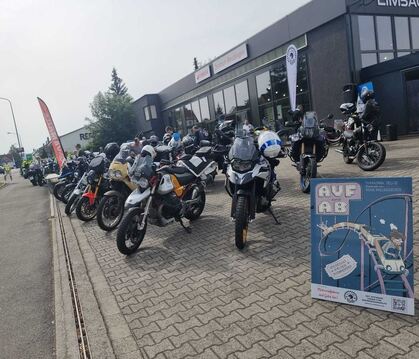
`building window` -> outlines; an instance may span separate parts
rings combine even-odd
[[[237,111],[241,110],[246,109],[250,107],[248,85],[246,80],[235,85],[235,89],[237,106]]]
[[[215,111],[216,117],[225,114],[225,110],[223,94],[222,91],[220,91],[218,92],[213,94],[213,96]]]
[[[412,43],[412,48],[416,50],[419,50],[419,18],[415,17],[417,18],[412,18],[410,19],[411,23],[411,27]]]
[[[362,67],[363,68],[377,64],[377,54],[375,53],[365,53],[361,55]]]
[[[194,122],[200,122],[202,121],[199,104],[198,100],[197,100],[193,102],[192,101],[191,107],[192,105],[192,113],[194,118]]]
[[[155,105],[150,105],[152,106],[148,106],[144,107],[144,113],[146,121],[148,121],[152,119],[157,119],[157,113]]]
[[[374,20],[373,16],[358,16],[360,43],[361,51],[376,50]]]
[[[393,38],[392,33],[391,18],[388,16],[377,16],[376,19],[377,30],[378,48],[380,50],[393,50]]]
[[[199,99],[201,114],[202,121],[210,121],[210,114],[209,109],[208,98],[206,97]]]
[[[176,128],[178,132],[180,132],[182,135],[184,131],[183,122],[183,113],[182,108],[176,108],[174,113],[175,115]]]
[[[235,112],[236,110],[236,103],[234,87],[232,86],[223,90],[224,95],[225,105],[226,114],[231,114]]]
[[[399,50],[403,50],[410,49],[411,47],[410,43],[409,28],[408,18],[406,17],[395,17],[394,20],[395,26],[396,44],[396,48]]]
[[[266,104],[264,103],[269,103],[271,100],[271,88],[270,75],[269,71],[267,71],[257,76],[256,77],[256,83],[257,87],[258,101],[259,105]]]

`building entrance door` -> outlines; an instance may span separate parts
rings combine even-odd
[[[407,104],[408,116],[408,127],[409,133],[415,132],[419,132],[419,69],[414,69],[416,70],[409,71],[405,73],[406,89]]]

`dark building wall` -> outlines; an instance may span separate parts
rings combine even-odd
[[[417,53],[369,67],[362,70],[360,74],[362,82],[372,81],[377,99],[381,109],[381,122],[382,132],[387,124],[393,124],[397,125],[398,133],[403,135],[408,133],[408,118],[406,98],[405,79],[404,72],[419,65],[419,54]]]
[[[347,38],[346,20],[344,15],[330,22],[307,34],[308,40],[308,48],[307,52],[308,58],[310,85],[312,106],[320,118],[326,117],[328,113],[332,113],[338,118],[342,117],[338,107],[343,103],[342,87],[351,82],[349,58]]]
[[[161,109],[159,96],[156,94],[149,94],[151,95],[146,95],[137,100],[133,104],[133,108],[137,118],[137,126],[138,132],[148,135],[152,132],[161,137],[164,133],[164,129],[165,125],[161,113]],[[156,106],[157,117],[156,119],[146,120],[144,112],[144,107],[153,105]]]

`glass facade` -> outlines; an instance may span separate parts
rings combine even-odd
[[[383,62],[407,55],[414,51],[419,51],[419,17],[385,16],[359,15],[357,18],[358,24],[359,44],[361,52],[361,66],[362,68],[374,65],[379,62]]]
[[[279,125],[283,125],[287,119],[287,114],[290,107],[289,92],[287,78],[286,65],[285,60],[272,67],[270,71],[264,72],[256,77],[257,81],[257,87],[259,110],[259,116],[262,122],[264,120],[273,128],[278,128]],[[305,111],[311,110],[308,82],[307,65],[307,57],[304,53],[300,53],[298,57],[297,92],[297,104],[303,106]]]
[[[149,105],[151,106],[147,106],[143,108],[146,121],[148,121],[152,119],[157,119],[157,113],[155,105]]]

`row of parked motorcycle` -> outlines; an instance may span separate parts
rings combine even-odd
[[[206,205],[206,187],[212,183],[219,170],[225,175],[225,188],[231,199],[231,215],[235,228],[235,244],[240,250],[246,246],[249,223],[256,218],[256,213],[269,212],[278,225],[278,220],[270,208],[280,188],[275,172],[281,158],[289,156],[299,171],[302,192],[309,192],[311,179],[316,177],[318,163],[327,157],[329,146],[325,138],[331,135],[313,113],[306,113],[299,122],[300,112],[290,112],[294,123],[287,123],[287,127],[275,132],[264,126],[248,131],[237,121],[225,121],[217,126],[214,135],[214,142],[201,141],[197,147],[194,140],[186,135],[182,141],[176,133],[164,143],[144,140],[140,145],[129,142],[119,146],[114,142],[106,145],[103,153],[93,156],[89,153],[65,164],[54,188],[54,196],[65,203],[65,212],[68,216],[75,212],[81,221],[91,221],[96,217],[99,227],[107,232],[117,229],[117,247],[122,254],[129,255],[136,251],[144,239],[148,224],[163,227],[176,222],[190,233],[189,221],[198,220]],[[354,108],[346,104],[341,106],[342,113],[348,114],[347,128],[339,138],[343,145],[344,158],[347,163],[356,158],[362,170],[372,170],[385,156],[385,149],[369,135],[372,131],[368,124],[354,119],[355,115]],[[291,141],[291,148],[284,148],[281,138]],[[356,152],[346,152],[345,148]]]
[[[32,161],[24,161],[21,167],[21,174],[24,178],[29,180],[33,186],[42,186],[46,184],[45,177],[50,174],[57,173],[59,172],[59,168],[56,162],[52,159]]]

